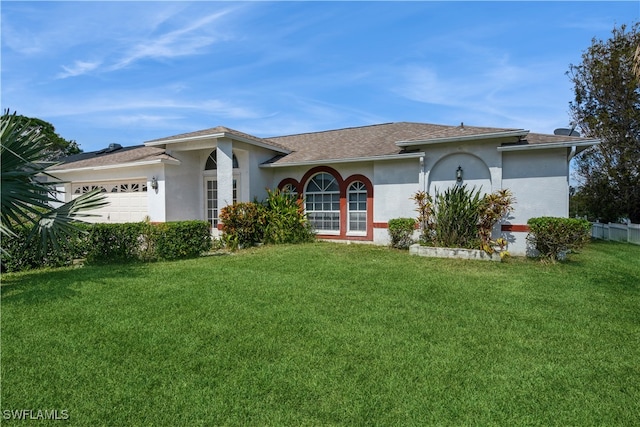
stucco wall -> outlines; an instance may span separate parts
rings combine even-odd
[[[503,152],[503,187],[512,191],[516,199],[513,212],[506,222],[517,227],[526,225],[529,218],[543,216],[568,217],[568,204],[569,196],[568,169],[565,149],[556,149],[554,150],[537,150],[510,152]],[[505,233],[510,241],[510,253],[523,254],[527,253],[526,231],[515,231]]]
[[[171,152],[171,155],[182,162],[179,166],[169,166],[165,168],[165,176],[164,185],[166,193],[165,198],[166,214],[165,221],[175,221],[197,219],[202,219],[204,215],[203,209],[199,209],[202,200],[203,184],[202,171],[204,167],[202,160],[205,151],[209,154],[211,150],[195,150],[193,151],[179,151]]]
[[[374,223],[387,223],[391,219],[402,217],[415,217],[415,203],[410,199],[420,188],[420,162],[418,158],[405,160],[382,161],[374,163],[374,175],[372,180],[374,185]],[[384,234],[388,234],[385,228]]]
[[[217,149],[214,143],[186,151],[174,151],[170,154],[183,163],[177,167],[167,167],[167,210],[166,221],[193,219],[206,219],[205,202],[205,186],[204,182],[206,177],[218,179],[219,192],[221,188],[221,183],[215,170],[205,171],[205,167],[208,156]],[[237,183],[237,202],[249,202],[256,198],[260,200],[266,197],[266,188],[270,186],[273,181],[273,170],[260,168],[260,164],[274,157],[275,153],[270,150],[236,141],[231,144],[232,152],[238,162],[239,168],[233,170],[233,177]],[[219,209],[225,204],[220,200]]]
[[[237,155],[240,166],[242,172],[241,183],[243,189],[242,193],[241,200],[246,202],[253,201],[256,197],[259,201],[267,197],[266,188],[275,188],[277,183],[273,184],[274,178],[274,174],[273,170],[266,168],[259,168],[260,164],[264,163],[274,157],[276,153],[270,150],[239,142],[234,142],[234,151]]]

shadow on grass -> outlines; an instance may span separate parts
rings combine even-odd
[[[77,267],[71,267],[56,269],[33,270],[25,272],[3,274],[2,283],[0,287],[2,304],[38,304],[55,300],[72,298],[80,294],[75,288],[81,284],[90,282],[97,284],[109,285],[109,279],[122,277],[131,278],[144,275],[147,270],[145,264],[137,263],[119,265],[108,265]]]

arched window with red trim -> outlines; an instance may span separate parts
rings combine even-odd
[[[333,176],[326,172],[322,172],[313,176],[307,183],[304,191],[306,212],[309,220],[319,234],[340,234],[340,186],[338,180]]]
[[[367,189],[365,184],[360,181],[353,181],[347,189],[347,193],[348,203],[347,202],[348,218],[347,222],[348,228],[348,233],[359,234],[365,234],[367,231]]]

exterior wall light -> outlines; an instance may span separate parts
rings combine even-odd
[[[460,165],[459,165],[456,171],[456,182],[460,184],[461,182],[462,184],[463,176],[463,170]]]
[[[151,180],[151,188],[157,192],[158,190],[158,184],[157,180],[155,176],[153,176]]]

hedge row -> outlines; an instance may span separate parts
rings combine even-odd
[[[2,268],[7,271],[20,271],[35,268],[68,266],[72,264],[74,259],[84,259],[87,264],[102,264],[175,259],[196,257],[211,249],[211,239],[209,225],[207,221],[181,221],[155,224],[147,222],[114,224],[78,224],[80,232],[60,242],[57,250],[50,248],[43,255],[40,251],[37,239],[29,240],[30,229],[26,228],[19,231],[17,237],[4,237],[2,243],[3,250],[7,252],[2,254]]]

